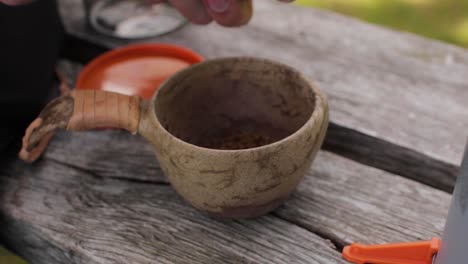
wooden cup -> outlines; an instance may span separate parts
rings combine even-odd
[[[90,90],[74,91],[51,102],[26,131],[20,157],[27,161],[34,161],[40,154],[54,130],[61,128],[78,131],[104,127],[121,128],[141,135],[152,144],[163,171],[177,192],[194,207],[219,217],[232,218],[256,217],[265,214],[280,205],[296,187],[306,173],[322,144],[328,125],[328,106],[326,97],[308,80],[295,70],[285,65],[262,59],[250,58],[223,58],[202,62],[181,71],[170,78],[161,86],[151,100],[143,101],[138,98],[109,92]]]

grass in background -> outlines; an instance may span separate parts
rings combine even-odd
[[[5,249],[0,246],[0,264],[27,264],[27,263],[18,257],[15,256]]]
[[[415,33],[421,35],[466,47],[468,47],[468,0],[297,0],[298,4],[305,6],[312,6],[330,10],[362,19],[368,22],[378,24],[396,29]]]

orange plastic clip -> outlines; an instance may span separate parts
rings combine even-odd
[[[434,257],[439,250],[441,242],[440,238],[434,238],[430,241],[423,241],[419,242],[395,244],[377,245],[371,245],[353,244],[344,248],[343,253],[343,257],[347,260],[353,263],[360,264],[372,263],[373,264],[432,264]]]

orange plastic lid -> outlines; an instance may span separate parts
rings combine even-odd
[[[112,50],[99,56],[88,64],[81,72],[77,80],[76,89],[95,89],[116,92],[129,95],[138,95],[144,99],[149,99],[164,81],[175,73],[191,65],[203,61],[203,57],[188,49],[179,46],[167,44],[152,44],[136,44]]]

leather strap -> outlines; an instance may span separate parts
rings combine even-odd
[[[118,128],[125,129],[132,133],[137,133],[139,124],[140,114],[139,104],[140,100],[138,96],[130,96],[109,92],[97,90],[82,90],[72,92],[72,96],[74,97],[74,107],[72,116],[68,124],[67,129],[70,130],[79,131],[97,128]]]

